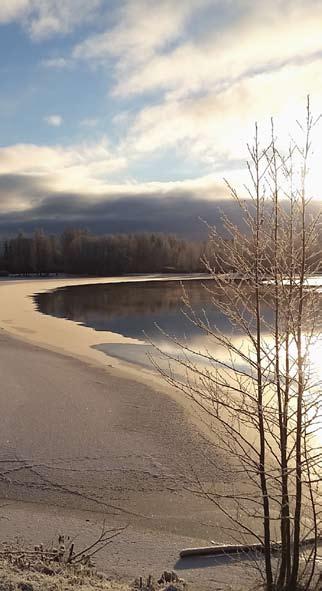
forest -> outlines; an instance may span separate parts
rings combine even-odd
[[[58,274],[104,276],[115,276],[134,273],[194,273],[205,272],[209,269],[228,272],[239,272],[240,268],[230,260],[230,253],[234,242],[228,238],[220,240],[220,245],[214,238],[203,241],[193,241],[162,233],[142,233],[97,235],[83,229],[66,229],[60,234],[47,234],[39,229],[32,235],[17,234],[17,236],[0,241],[0,276],[13,275],[39,275]],[[273,257],[269,240],[262,252],[262,266],[267,277],[271,274]],[[316,272],[321,272],[321,258],[320,251],[310,254],[311,261],[315,264]],[[249,252],[243,252],[244,259],[249,257]],[[318,243],[322,245],[322,235],[318,238]],[[227,258],[223,264],[223,255]],[[242,249],[241,241],[238,248]]]
[[[208,245],[204,242],[196,242],[180,239],[172,235],[152,233],[109,235],[94,235],[83,229],[69,229],[64,231],[59,235],[50,235],[40,230],[36,231],[31,237],[20,233],[15,237],[1,241],[0,266],[1,275],[13,274],[18,275],[47,275],[53,273],[61,273],[83,275],[108,276],[135,273],[200,272],[205,270],[202,260]]]

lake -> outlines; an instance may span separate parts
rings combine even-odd
[[[183,301],[183,285],[196,316],[207,321],[214,330],[232,338],[237,349],[245,349],[248,345],[245,334],[239,329],[233,327],[227,317],[216,307],[210,292],[214,283],[210,278],[203,280],[190,280],[183,283],[173,280],[151,281],[136,281],[106,284],[94,284],[59,288],[51,292],[35,294],[35,301],[38,309],[41,313],[67,319],[102,332],[102,343],[98,348],[110,356],[144,366],[152,367],[147,353],[157,354],[149,340],[167,353],[182,356],[182,352],[176,341],[181,341],[196,353],[191,356],[199,361],[198,352],[224,359],[228,353],[220,347],[214,338],[187,317],[191,315]],[[137,343],[104,343],[104,330],[137,340]],[[312,355],[319,365],[322,349],[319,341],[312,349]],[[271,321],[271,312],[268,306],[262,311],[266,322]],[[314,285],[322,285],[322,277],[316,277],[311,280]],[[212,364],[209,360],[203,359],[203,363]],[[242,360],[238,359],[239,368]]]
[[[188,339],[190,344],[201,344],[205,338],[202,330],[189,321],[185,314],[187,310],[182,301],[183,289],[181,282],[165,280],[161,281],[145,281],[65,287],[49,292],[37,294],[35,299],[38,310],[42,313],[71,320],[98,331],[108,331],[140,341],[141,345],[125,344],[104,344],[104,338],[102,334],[102,344],[99,348],[112,356],[143,365],[150,365],[146,353],[152,349],[149,339],[163,347],[169,349],[169,342],[160,329],[172,336],[181,339]],[[206,313],[212,323],[216,322],[223,329],[229,332],[229,322],[221,313],[212,306],[208,292],[204,286],[212,284],[211,280],[190,280],[183,283],[193,307],[198,314]]]

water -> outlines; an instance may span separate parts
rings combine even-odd
[[[257,366],[251,366],[244,357],[256,358],[246,333],[239,328],[233,327],[228,318],[216,306],[218,299],[226,297],[222,294],[211,294],[214,283],[210,280],[191,280],[184,282],[184,288],[197,319],[208,323],[215,335],[208,334],[194,319],[192,313],[183,302],[183,286],[177,281],[156,281],[84,285],[61,288],[51,292],[36,294],[35,299],[39,312],[79,323],[102,333],[102,342],[97,348],[109,355],[151,369],[151,359],[168,374],[169,359],[175,378],[186,380],[186,361],[201,370],[204,376],[221,373],[220,383],[235,385],[238,392],[240,387],[238,380],[241,375],[249,379],[248,391],[252,391]],[[308,348],[312,371],[311,376],[316,384],[322,382],[322,341],[319,334],[322,316],[322,298],[318,298],[316,334]],[[268,353],[262,364],[268,363],[264,370],[268,388],[266,396],[270,399],[270,385],[275,382],[275,363],[270,361],[273,342],[272,334],[263,330],[264,346]],[[106,331],[134,339],[121,343],[104,342],[104,335]],[[314,429],[322,440],[322,421],[321,408],[314,420]],[[272,323],[272,314],[269,304],[262,311],[266,323]],[[216,335],[229,338],[233,351],[221,345]],[[319,396],[313,391],[308,390],[308,396],[314,396],[314,408],[320,407]],[[290,348],[290,354],[293,358],[295,371],[297,352],[294,341]],[[322,278],[314,278],[314,286],[322,285]],[[188,370],[188,375],[195,379],[197,372]],[[297,377],[295,372],[294,378],[294,394],[297,387]],[[280,370],[283,374],[283,356],[282,352]],[[239,374],[228,369],[233,364]],[[243,297],[247,295],[247,287],[244,287]]]
[[[220,322],[221,328],[229,322],[211,305],[209,293],[204,286],[211,286],[211,281],[190,280],[182,283],[175,281],[156,281],[87,285],[60,288],[51,292],[37,294],[35,298],[39,311],[43,313],[72,320],[97,331],[107,331],[116,333],[136,339],[145,340],[144,333],[148,333],[152,338],[160,339],[160,333],[154,323],[159,323],[162,328],[180,336],[187,332],[191,335],[198,332],[187,319],[184,314],[185,308],[183,301],[183,286],[188,295],[193,307],[199,315],[204,309],[210,316],[212,321]]]
[[[39,311],[46,314],[71,320],[98,331],[116,333],[140,341],[140,345],[130,344],[104,344],[104,338],[102,334],[102,344],[99,348],[113,356],[144,365],[149,365],[146,353],[152,349],[149,340],[169,350],[169,342],[160,329],[171,336],[182,340],[188,339],[190,344],[196,346],[207,340],[202,330],[191,322],[186,315],[188,311],[182,300],[183,296],[183,287],[179,281],[155,281],[89,285],[66,287],[49,292],[37,294],[35,300]],[[211,280],[190,280],[183,283],[192,306],[198,315],[206,314],[212,324],[216,324],[222,330],[228,332],[230,328],[228,319],[211,304],[209,292],[204,286],[211,286]]]
[[[195,351],[195,359],[199,352],[221,359],[227,358],[227,353],[212,336],[191,320],[191,313],[183,301],[183,285],[196,317],[207,321],[215,333],[220,333],[232,339],[236,349],[246,351],[249,342],[242,330],[233,327],[227,317],[215,305],[217,299],[225,296],[212,295],[213,280],[188,280],[183,283],[171,280],[102,284],[96,284],[66,287],[49,292],[37,294],[35,298],[38,309],[42,313],[68,319],[102,332],[102,344],[98,347],[108,354],[137,364],[151,366],[146,353],[155,353],[150,341],[169,354],[180,355],[179,341]],[[115,333],[137,340],[138,344],[129,343],[111,344],[104,343],[104,331]],[[320,367],[322,348],[320,341],[312,347],[311,355]],[[266,322],[272,321],[271,312],[268,306],[263,311]],[[316,285],[322,285],[322,277],[316,277],[311,281]],[[238,359],[239,368],[243,360]],[[203,363],[210,363],[204,359]]]

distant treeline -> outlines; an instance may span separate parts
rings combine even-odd
[[[186,272],[197,272],[204,271],[204,266],[201,261],[207,247],[206,243],[189,241],[170,235],[151,233],[97,236],[81,229],[65,230],[61,235],[49,235],[40,230],[36,232],[31,236],[20,234],[15,237],[2,242],[0,256],[0,269],[3,273],[27,275],[34,274],[64,273],[86,275],[99,275],[103,276],[133,273]]]

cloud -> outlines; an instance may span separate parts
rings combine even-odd
[[[113,174],[118,172],[126,166],[126,161],[111,152],[107,140],[103,139],[99,143],[75,145],[67,147],[57,146],[53,147],[23,144],[0,148],[0,211],[1,215],[0,230],[2,234],[14,232],[20,229],[27,231],[40,227],[57,232],[67,225],[79,225],[89,227],[94,231],[106,232],[145,231],[164,231],[184,233],[199,236],[204,230],[204,225],[198,220],[200,215],[210,219],[212,209],[217,210],[217,204],[226,199],[227,191],[222,182],[218,183],[212,175],[192,180],[169,182],[157,182],[139,183],[133,180],[119,182],[113,181]]]
[[[65,58],[61,57],[56,57],[58,58],[50,58],[42,60],[41,64],[43,67],[55,69],[62,69],[66,68],[70,66],[70,61]]]
[[[93,128],[96,127],[99,121],[97,118],[86,118],[80,121],[80,125],[83,127]]]
[[[101,0],[3,0],[0,4],[0,22],[18,22],[34,41],[74,32],[77,27],[84,27],[76,36],[81,39],[66,57],[51,57],[61,52],[52,53],[41,64],[48,68],[65,68],[84,59],[89,66],[99,65],[106,74],[107,112],[114,127],[110,136],[115,138],[114,146],[105,138],[98,142],[53,147],[21,144],[0,149],[0,176],[10,200],[0,186],[1,206],[6,213],[12,202],[11,219],[31,225],[33,214],[36,222],[63,223],[64,217],[70,221],[92,219],[98,224],[108,219],[112,228],[113,210],[117,220],[116,228],[121,228],[121,212],[129,227],[156,227],[167,219],[171,227],[171,215],[162,214],[162,204],[179,216],[180,206],[195,216],[200,198],[200,215],[213,196],[223,200],[226,194],[219,179],[225,175],[241,181],[240,167],[246,155],[245,142],[252,139],[254,120],[258,121],[265,140],[271,115],[275,116],[278,129],[284,143],[297,118],[302,118],[307,93],[311,93],[313,106],[322,99],[322,38],[321,34],[322,2],[314,0],[272,0],[268,2],[253,2],[249,0],[159,0],[121,0],[117,2]],[[190,167],[201,177],[195,181],[149,183],[128,179],[129,170],[148,170],[149,179],[153,174],[153,158],[158,154],[175,154],[178,165],[178,176]],[[97,113],[78,123],[96,136]],[[46,117],[47,124],[57,126],[63,123],[61,116],[56,114]],[[315,186],[320,192],[319,163],[317,158]],[[82,67],[74,71],[82,75]],[[189,227],[185,211],[183,218]],[[213,169],[217,175],[208,175]],[[122,175],[123,182],[116,182]]]
[[[152,0],[127,0],[127,2],[121,2],[117,17],[117,23],[114,28],[107,30],[103,33],[95,34],[76,46],[73,53],[75,58],[105,60],[109,56],[119,57],[125,67],[126,62],[137,63],[143,62],[152,56],[156,50],[160,50],[167,46],[173,40],[179,38],[184,31],[184,25],[197,7],[201,9],[210,0],[185,0],[185,2],[173,2],[173,0],[163,0],[159,2]]]
[[[16,21],[20,23],[28,32],[31,38],[38,41],[59,34],[66,34],[71,32],[77,27],[86,23],[92,22],[98,14],[98,11],[104,4],[103,0],[1,0],[0,7],[0,22],[7,23]]]
[[[164,184],[151,183],[144,186],[111,185],[99,196],[88,189],[81,194],[72,192],[54,190],[41,179],[28,175],[0,175],[0,200],[1,206],[0,235],[7,235],[20,231],[30,232],[40,227],[48,231],[60,232],[66,227],[79,226],[89,228],[92,232],[107,233],[150,231],[174,233],[195,238],[206,237],[206,225],[200,220],[200,216],[212,223],[218,221],[220,208],[224,207],[233,213],[235,207],[225,199],[221,202],[222,187],[213,186],[211,193],[202,183]],[[2,197],[10,192],[10,198],[5,203]],[[213,190],[217,194],[217,200],[210,199]],[[18,201],[13,201],[16,194]]]
[[[108,72],[114,71],[114,85],[109,90],[113,97],[120,101],[139,96],[134,111],[122,110],[113,118],[124,136],[121,147],[129,159],[143,159],[154,153],[174,149],[182,159],[188,159],[202,166],[219,168],[225,161],[227,170],[245,156],[245,144],[252,137],[254,121],[258,121],[265,134],[270,125],[270,116],[274,115],[284,140],[305,107],[306,96],[309,92],[315,105],[322,99],[322,86],[320,74],[322,63],[322,3],[315,0],[273,0],[269,2],[252,2],[248,0],[189,0],[185,2],[141,0],[129,0],[123,2],[115,20],[115,26],[101,33],[90,36],[74,48],[73,57],[108,66]]]
[[[322,50],[320,27],[322,16],[322,4],[313,0],[273,0],[267,3],[238,0],[232,5],[226,0],[187,0],[181,3],[170,0],[163,0],[157,3],[150,0],[129,0],[121,5],[116,24],[113,28],[92,36],[76,46],[73,53],[74,57],[106,63],[106,59],[112,57],[117,60],[114,93],[126,96],[159,90],[169,90],[184,95],[216,87],[258,71],[281,66],[287,61],[311,56]],[[194,30],[193,22],[202,21],[203,35]]]
[[[0,23],[8,23],[14,20],[17,20],[24,16],[29,10],[31,5],[30,0],[2,0],[0,6]]]
[[[58,191],[52,188],[49,179],[28,174],[0,174],[0,236],[13,235],[19,231],[32,232],[40,227],[49,232],[60,232],[67,227],[84,227],[96,233],[164,232],[172,233],[194,239],[205,239],[208,230],[204,220],[209,224],[221,227],[221,217],[223,212],[235,223],[241,225],[240,208],[233,199],[227,199],[227,191],[222,184],[217,184],[213,177],[173,183],[152,183],[124,185],[106,184],[103,192],[98,194],[83,186],[83,192],[67,191]],[[320,205],[315,202],[311,206],[313,214],[320,210]]]
[[[267,141],[267,133],[270,129],[270,117],[275,115],[278,133],[284,144],[288,142],[290,132],[295,133],[296,119],[303,118],[308,92],[312,95],[313,108],[322,97],[322,81],[319,75],[322,65],[322,58],[318,58],[311,63],[298,66],[285,66],[277,71],[261,73],[255,76],[240,80],[217,92],[210,93],[178,99],[171,97],[155,105],[143,107],[130,128],[123,147],[130,152],[136,151],[139,156],[162,149],[167,149],[176,146],[189,157],[214,166],[218,160],[243,159],[246,155],[246,143],[253,136],[254,122],[258,122],[263,139]]]
[[[29,144],[21,144],[0,148],[0,174],[28,175],[41,181],[44,187],[48,187],[52,192],[66,191],[83,192],[87,190],[99,194],[103,191],[106,181],[110,176],[126,167],[126,160],[122,157],[112,153],[107,140],[103,138],[99,142],[78,144],[69,146],[40,146]]]
[[[50,115],[45,117],[44,116],[44,121],[50,126],[55,127],[59,127],[62,125],[63,121],[63,120],[62,116],[58,115]]]

